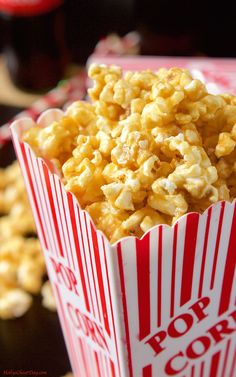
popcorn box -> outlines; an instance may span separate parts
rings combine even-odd
[[[53,168],[48,161],[36,157],[30,147],[21,141],[22,131],[32,126],[32,119],[19,119],[14,122],[11,129],[16,152],[21,166],[46,262],[49,277],[53,287],[62,328],[75,377],[162,377],[166,376],[189,377],[232,377],[236,375],[236,278],[235,270],[236,262],[236,203],[219,202],[213,205],[202,215],[191,213],[184,216],[172,227],[161,225],[154,227],[140,239],[128,236],[112,246],[100,231],[96,229],[89,215],[81,209],[75,197],[66,191],[59,176],[53,172]],[[37,120],[42,127],[57,117],[57,111],[50,110]]]

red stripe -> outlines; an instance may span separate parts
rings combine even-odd
[[[221,377],[225,377],[225,372],[227,364],[228,357],[229,351],[231,341],[230,339],[227,341],[225,354],[223,366],[222,373]]]
[[[80,348],[82,356],[82,358],[84,366],[84,372],[87,368],[87,361],[84,353],[84,349],[82,340],[78,337],[78,341]]]
[[[89,279],[88,266],[87,267],[86,253],[84,243],[84,238],[82,230],[81,222],[80,217],[80,210],[76,203],[76,208],[79,222],[79,226],[80,232],[82,243],[82,252],[84,256],[85,265],[86,273],[86,274]],[[90,285],[88,283],[90,297],[91,299],[91,309],[92,313],[94,316],[95,318],[95,314],[93,300],[92,296],[91,291]]]
[[[222,285],[221,296],[218,314],[220,315],[226,311],[228,310],[229,306],[231,293],[232,289],[235,270],[236,264],[236,203],[235,205],[233,218],[230,237],[227,255],[224,273],[223,281]]]
[[[62,186],[61,182],[59,182],[59,186],[62,200],[63,209],[65,222],[66,224],[67,236],[69,244],[70,250],[69,249],[69,254],[70,254],[73,266],[74,269],[75,267],[75,265],[73,255],[71,244],[70,236],[69,232],[69,228],[66,213],[65,204],[63,192]],[[68,261],[69,263],[70,259],[68,256]],[[68,200],[68,193],[66,196]],[[66,246],[66,243],[65,244]]]
[[[112,377],[115,377],[116,376],[114,364],[112,360],[110,360],[110,364],[112,375]]]
[[[95,350],[93,351],[94,353],[96,364],[97,372],[98,372],[97,376],[100,377],[104,377],[102,376],[101,375],[99,364],[98,356],[96,351]]]
[[[32,107],[33,108],[28,108],[25,112],[27,113],[27,117],[30,117],[35,120],[38,116],[39,114],[38,110],[37,110]]]
[[[35,209],[37,214],[37,218],[39,222],[40,226],[40,230],[42,235],[44,244],[47,250],[48,248],[48,243],[45,234],[40,213],[34,189],[34,185],[32,181],[32,176],[29,168],[25,150],[25,146],[22,142],[20,145],[23,159],[24,161],[24,167],[26,171],[28,179],[28,180],[31,190],[33,200]]]
[[[74,214],[73,198],[72,196],[69,192],[68,197],[68,201],[71,218],[72,229],[73,233],[76,251],[77,258],[81,281],[84,298],[86,308],[90,313],[90,307],[89,303],[88,296],[85,279],[81,255],[81,251],[78,238],[78,233],[77,235],[78,230],[76,226],[75,213]]]
[[[204,367],[205,365],[203,361],[201,364],[200,376],[198,377],[204,377]],[[205,377],[206,377],[206,376],[205,375]]]
[[[76,364],[76,353],[74,349],[71,336],[69,327],[68,326],[67,320],[65,316],[63,305],[60,294],[59,289],[56,283],[54,283],[55,290],[57,298],[58,299],[57,302],[59,306],[60,319],[62,323],[64,326],[64,334],[63,332],[65,342],[67,346],[68,352],[68,353],[72,366],[75,366]]]
[[[137,279],[138,295],[138,301],[139,323],[139,340],[141,340],[147,336],[150,332],[150,235],[148,234],[141,240],[136,240]]]
[[[150,364],[143,368],[142,375],[142,377],[152,377],[152,365]]]
[[[57,220],[59,219],[59,222],[57,222],[60,238],[61,243],[62,247],[63,256],[64,256],[68,266],[71,267],[69,262],[68,251],[65,238],[65,234],[66,230],[64,227],[62,218],[63,214],[63,209],[61,205],[61,204],[63,200],[59,192],[58,187],[56,184],[55,179],[55,175],[52,175],[52,180],[53,182],[51,186],[52,188],[52,193],[55,192],[56,200],[56,202],[54,199],[55,213],[56,211]],[[64,253],[65,251],[65,255]]]
[[[130,377],[133,377],[132,361],[131,356],[131,349],[130,340],[129,329],[128,314],[126,298],[125,282],[123,266],[121,244],[120,242],[117,246],[117,251],[119,270],[120,280],[122,296],[123,309],[124,313],[125,330],[126,334],[126,340],[128,356],[128,364]]]
[[[50,244],[51,252],[56,252],[57,257],[58,255],[56,247],[54,247],[54,240],[52,230],[51,220],[50,216],[50,212],[48,206],[47,200],[44,189],[44,184],[42,180],[42,174],[40,174],[40,167],[42,166],[42,162],[38,159],[36,159],[38,171],[39,171],[39,177],[41,185],[40,188],[40,192],[42,193],[44,202],[46,205],[46,212],[47,214],[49,227],[50,229],[47,228],[47,233],[48,241]],[[52,236],[52,240],[50,236],[51,235]],[[49,234],[50,233],[50,235]]]
[[[55,208],[54,201],[52,193],[51,184],[50,182],[48,170],[45,164],[42,165],[43,169],[44,175],[45,178],[47,191],[50,204],[50,206],[53,218],[53,223],[57,239],[59,248],[60,255],[63,257],[64,256],[61,242],[59,229],[57,219]]]
[[[217,232],[217,236],[215,250],[213,263],[211,280],[210,289],[213,289],[214,285],[216,270],[217,263],[218,257],[219,247],[221,236],[222,225],[224,216],[225,204],[225,202],[222,202],[221,205],[221,210],[220,215],[218,228]]]
[[[174,315],[175,297],[175,285],[176,267],[176,261],[177,243],[178,227],[178,223],[176,223],[174,227],[173,247],[173,249],[172,266],[171,285],[171,294],[170,313],[170,317],[173,317]]]
[[[219,351],[213,355],[211,360],[211,364],[209,377],[216,377],[219,363],[220,359],[221,352]]]
[[[236,358],[236,348],[235,350],[233,360],[231,368],[230,375],[229,377],[235,377],[235,373],[233,372],[235,372]]]
[[[111,311],[112,319],[113,331],[115,339],[115,344],[117,361],[119,370],[119,376],[121,376],[120,367],[119,355],[118,350],[117,341],[116,328],[114,322],[114,316],[112,302],[110,284],[109,280],[110,281],[108,273],[107,261],[105,244],[104,241],[104,237],[102,237],[103,246],[105,265],[106,270],[107,286],[108,284],[109,299]],[[110,253],[110,250],[109,251]]]
[[[195,254],[196,250],[197,232],[199,221],[199,214],[191,214],[187,216],[186,224],[185,239],[183,262],[182,278],[181,287],[181,293],[180,304],[181,306],[190,300],[192,291],[192,283],[194,266]]]
[[[32,182],[36,182],[34,185],[34,190],[37,203],[40,213],[43,229],[45,233],[45,238],[47,241],[47,247],[49,244],[50,242],[47,230],[47,228],[44,214],[44,210],[42,209],[42,205],[41,196],[42,192],[39,188],[38,190],[38,184],[37,179],[35,173],[34,174],[35,168],[31,150],[28,150],[28,164],[31,176]],[[47,248],[48,251],[48,246]]]
[[[94,228],[93,224],[91,224],[91,232],[93,243],[95,262],[96,266],[98,283],[100,294],[103,315],[105,327],[106,330],[110,337],[110,328],[108,318],[108,314],[107,309],[105,292],[103,280],[102,270],[101,266],[100,253],[98,243],[96,230]]]
[[[157,280],[158,289],[157,306],[157,326],[160,327],[161,325],[161,316],[162,298],[162,242],[163,228],[161,225],[159,228],[158,248],[158,268],[157,275],[158,273]]]
[[[210,207],[208,211],[207,218],[205,233],[204,243],[203,250],[203,254],[201,264],[200,279],[199,284],[198,297],[199,299],[202,295],[203,283],[204,279],[204,275],[206,262],[206,258],[208,243],[209,234],[210,224],[212,212],[212,207]]]
[[[191,377],[194,377],[195,371],[195,369],[194,364],[191,369]]]
[[[92,258],[91,253],[90,242],[90,238],[88,232],[88,226],[89,226],[87,221],[86,220],[86,215],[87,214],[83,213],[86,226],[86,232],[88,243],[89,255],[91,268],[92,272],[93,282],[94,289],[96,301],[96,305],[98,310],[99,321],[101,322],[101,315],[99,306],[98,301],[98,295],[96,287],[95,278],[95,276],[94,271]]]

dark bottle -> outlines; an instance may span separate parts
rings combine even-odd
[[[45,91],[56,85],[63,76],[67,60],[67,55],[65,39],[63,0],[0,0],[0,15],[4,30],[5,37],[4,46],[4,51],[7,61],[8,70],[13,81],[17,86],[30,91]]]

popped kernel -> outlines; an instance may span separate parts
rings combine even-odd
[[[31,294],[39,294],[42,284],[43,278],[46,272],[45,264],[38,238],[28,237],[35,234],[36,230],[30,208],[28,202],[23,180],[18,162],[15,162],[4,169],[0,169],[1,183],[0,196],[3,200],[0,210],[2,216],[0,219],[0,319],[7,319],[19,317],[25,314],[32,304],[32,298]]]
[[[95,84],[88,92],[92,103],[77,101],[69,107],[62,119],[43,130],[36,125],[26,133],[25,139],[40,156],[58,160],[66,189],[75,194],[81,206],[89,212],[97,227],[105,233],[112,243],[123,237],[133,235],[140,237],[149,229],[158,224],[172,224],[181,216],[190,211],[202,212],[210,205],[219,200],[232,201],[236,196],[236,98],[228,94],[218,95],[209,94],[204,83],[192,77],[188,70],[179,68],[161,69],[156,73],[149,70],[141,72],[126,72],[123,76],[120,67],[91,64],[88,74]],[[0,206],[4,207],[4,200],[0,196]]]
[[[51,285],[49,281],[46,281],[42,286],[41,290],[42,300],[42,304],[43,306],[51,311],[56,311],[56,304],[52,289]]]

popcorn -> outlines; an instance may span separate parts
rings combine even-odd
[[[0,169],[1,182],[0,197],[2,200],[0,207],[1,214],[4,215],[0,219],[0,319],[8,319],[22,316],[29,308],[32,302],[32,298],[31,294],[38,294],[41,288],[43,277],[46,271],[43,256],[38,239],[33,237],[27,237],[31,234],[35,235],[35,227],[28,201],[23,181],[18,163],[16,162],[5,169]]]
[[[233,200],[236,196],[236,98],[228,94],[218,95],[209,94],[204,84],[191,76],[187,70],[178,68],[162,69],[158,71],[128,72],[123,76],[120,67],[93,64],[89,70],[89,76],[94,82],[93,88],[89,89],[90,103],[77,101],[68,108],[60,120],[43,129],[36,125],[25,133],[24,138],[41,157],[51,159],[60,167],[66,189],[75,194],[81,206],[89,212],[97,227],[105,233],[112,243],[122,237],[133,235],[140,237],[153,226],[165,223],[171,225],[181,216],[190,211],[202,212],[210,205],[219,200]],[[0,198],[0,204],[5,201]]]
[[[22,290],[20,289],[10,289],[0,295],[0,318],[5,319],[16,318],[20,317],[27,312],[30,306],[31,306],[32,300],[31,296]]]
[[[42,304],[43,306],[51,311],[56,311],[56,305],[55,298],[54,298],[51,285],[49,281],[46,281],[43,285],[41,289],[42,300]]]

